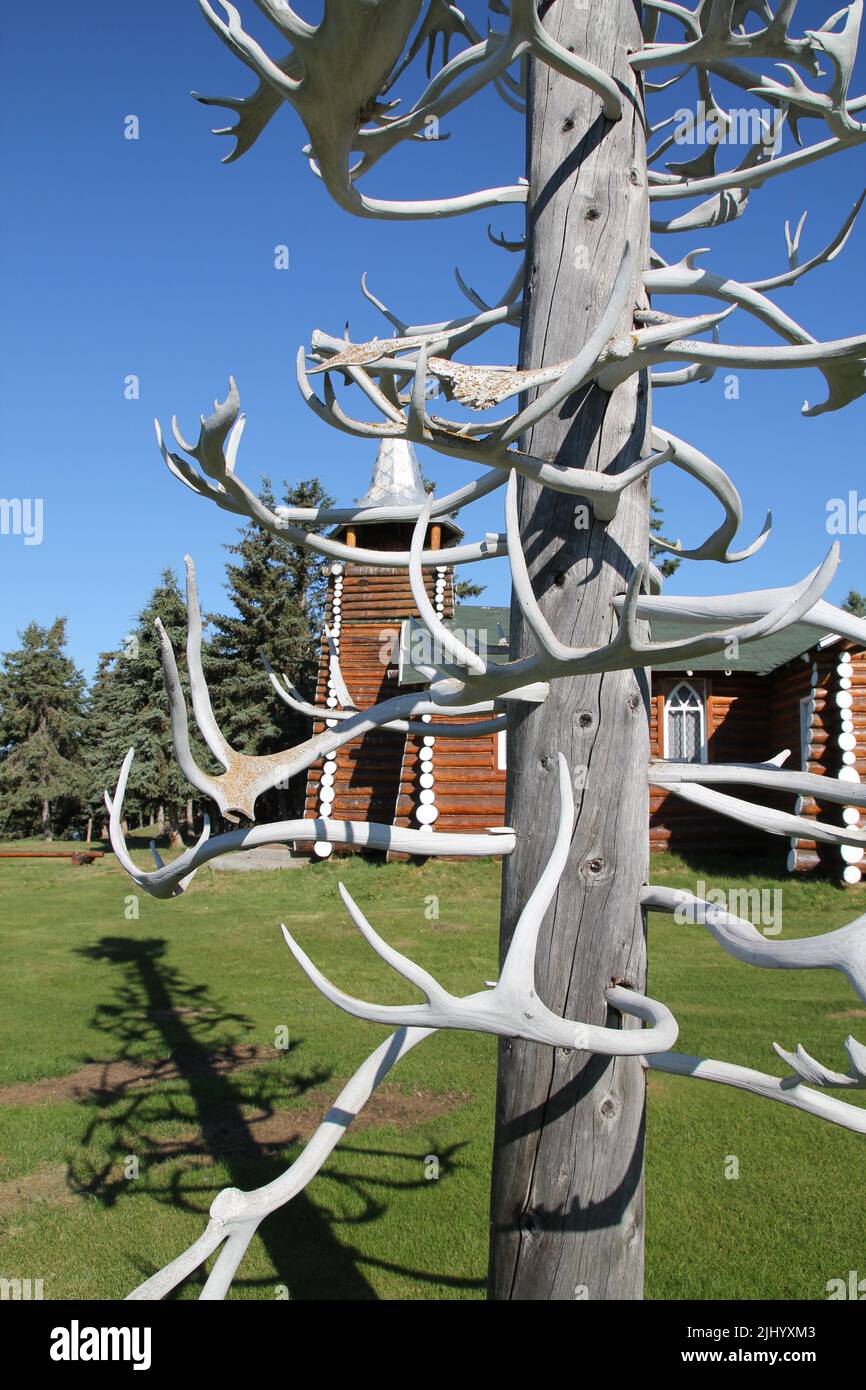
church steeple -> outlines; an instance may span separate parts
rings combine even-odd
[[[417,507],[424,503],[427,494],[419,462],[412,444],[403,438],[385,438],[379,442],[369,485],[365,494],[355,501],[360,508]],[[414,527],[412,520],[382,518],[342,523],[333,533],[353,546],[357,544],[385,550],[409,549]],[[438,549],[447,539],[452,541],[463,536],[462,528],[448,515],[434,518],[431,522],[426,541],[427,548]],[[358,540],[358,529],[364,530],[364,542]]]
[[[412,444],[401,438],[388,438],[381,441],[378,448],[369,487],[365,495],[357,500],[360,506],[422,505],[426,496],[420,467]]]
[[[323,762],[309,768],[305,813],[310,818],[372,821],[387,824],[433,825],[440,813],[433,800],[435,735],[432,722],[430,734],[421,736],[388,729],[374,730],[327,755]],[[400,692],[402,635],[419,613],[404,566],[372,565],[347,559],[329,565],[327,624],[344,680],[357,707],[364,710]],[[380,440],[367,492],[355,504],[360,508],[397,509],[405,515],[354,520],[336,527],[334,534],[358,550],[409,551],[414,529],[413,516],[428,496],[413,445],[402,438]],[[335,726],[340,694],[329,643],[322,637],[316,702],[324,715],[314,730]],[[446,622],[454,616],[453,569],[445,562],[424,567],[424,586],[437,613]],[[450,516],[434,516],[428,527],[425,550],[437,552],[464,533]],[[332,851],[328,841],[318,841],[313,851],[324,858]]]

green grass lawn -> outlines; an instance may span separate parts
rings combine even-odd
[[[46,1298],[118,1298],[188,1245],[203,1230],[210,1201],[222,1186],[257,1187],[286,1167],[341,1085],[387,1030],[351,1019],[322,1000],[285,951],[278,928],[284,919],[327,974],[360,996],[398,1002],[410,993],[367,947],[342,910],[336,886],[341,877],[379,931],[458,993],[470,992],[495,974],[499,866],[493,863],[379,865],[354,858],[278,873],[230,874],[203,869],[185,897],[162,903],[137,893],[110,855],[87,868],[42,860],[0,861],[0,1277],[43,1278]],[[238,1273],[233,1298],[483,1298],[496,1044],[491,1037],[443,1032],[419,1047],[397,1068],[369,1116],[347,1135],[313,1185],[265,1224]],[[806,1115],[720,1087],[655,1074],[649,1078],[647,1181],[647,1294],[653,1298],[825,1298],[827,1280],[866,1270],[862,1193],[864,1139]],[[729,959],[701,929],[655,916],[650,927],[651,992],[669,1004],[682,1025],[678,1049],[782,1072],[770,1043],[803,1044],[825,1064],[847,1069],[842,1042],[848,1031],[866,1042],[866,1013],[841,976],[832,972],[759,972]],[[696,883],[783,888],[783,937],[827,930],[866,910],[866,889],[840,890],[831,885],[699,869],[667,855],[654,864],[654,880],[694,888]],[[424,917],[432,894],[439,898],[439,920]],[[438,1158],[439,1178],[428,1181],[428,1155]],[[739,1161],[739,1178],[726,1178],[731,1154]]]

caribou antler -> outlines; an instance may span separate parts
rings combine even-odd
[[[554,895],[567,861],[574,824],[574,801],[566,758],[559,754],[559,827],[550,858],[518,921],[496,987],[461,998],[450,994],[425,970],[393,948],[378,935],[342,884],[339,889],[350,916],[373,949],[400,975],[422,991],[426,1004],[386,1006],[367,1003],[338,990],[315,966],[284,925],[281,929],[291,952],[311,981],[328,1000],[353,1016],[380,1023],[476,1031],[617,1056],[633,1056],[670,1047],[678,1033],[677,1023],[664,1005],[624,987],[612,987],[605,992],[608,1004],[619,1012],[646,1020],[651,1026],[646,1030],[611,1028],[566,1020],[553,1013],[535,994],[535,960],[538,937],[544,915]]]
[[[295,1162],[280,1177],[248,1193],[236,1188],[224,1188],[212,1202],[207,1230],[181,1255],[135,1288],[127,1297],[129,1301],[157,1301],[163,1299],[221,1247],[221,1251],[199,1294],[200,1301],[224,1300],[236,1270],[263,1218],[291,1201],[314,1178],[357,1115],[393,1067],[416,1045],[433,1034],[431,1029],[400,1029],[379,1046],[361,1065],[338,1096]]]
[[[381,729],[413,736],[424,736],[433,733],[437,736],[471,739],[502,731],[508,727],[508,716],[504,713],[485,720],[475,719],[470,722],[451,722],[443,719],[434,724],[423,721],[422,716],[453,715],[456,711],[454,705],[444,709],[433,701],[417,700],[414,713],[419,716],[418,720],[390,720],[377,726]],[[346,689],[337,655],[332,654],[330,660],[331,675],[341,683],[343,692],[340,697],[342,709],[318,706],[304,699],[301,693],[285,673],[277,676],[262,650],[260,655],[273,688],[282,701],[297,712],[317,720],[330,719],[339,723],[351,718],[361,711]],[[475,715],[494,711],[494,701],[482,701],[462,708],[458,712]]]
[[[748,964],[769,969],[836,969],[844,974],[862,999],[866,1000],[866,914],[860,916],[846,926],[817,936],[788,940],[768,939],[751,923],[715,903],[703,900],[684,890],[648,885],[641,892],[641,904],[646,909],[680,914],[691,923],[704,926],[727,953]]]
[[[173,647],[160,620],[156,624],[160,645],[165,685],[169,700],[173,743],[179,766],[190,783],[215,801],[227,820],[242,818],[253,820],[256,801],[266,790],[283,785],[322,757],[371,730],[424,713],[451,714],[451,702],[446,709],[413,691],[390,698],[367,710],[351,713],[333,729],[328,729],[282,752],[262,755],[241,754],[227,742],[214,717],[201,657],[202,627],[193,560],[186,555],[187,587],[187,666],[195,721],[210,751],[226,771],[216,775],[205,772],[196,761],[190,745],[187,708]],[[547,688],[530,693],[529,699],[543,698]],[[505,692],[510,699],[521,698],[519,690]],[[330,718],[330,714],[317,710],[317,717]]]
[[[391,851],[421,857],[438,854],[465,857],[501,856],[511,853],[515,842],[514,832],[508,827],[496,827],[482,833],[452,833],[422,829],[404,829],[383,823],[346,821],[334,819],[288,820],[242,828],[211,838],[209,817],[205,814],[203,829],[198,842],[167,864],[163,863],[155,848],[151,846],[156,864],[155,871],[143,871],[133,861],[127,849],[123,827],[123,802],[134,750],[129,750],[123,763],[114,797],[105,792],[105,804],[109,814],[109,832],[112,848],[119,862],[136,886],[156,898],[166,899],[178,895],[188,887],[198,869],[220,855],[248,850],[273,843],[309,843],[321,841],[361,850]]]
[[[717,1060],[672,1052],[656,1054],[642,1059],[643,1066],[651,1070],[727,1085],[800,1110],[858,1133],[866,1134],[866,1108],[842,1101],[800,1084],[792,1084],[793,1078],[781,1078],[749,1068]]]
[[[240,12],[226,0],[198,0],[207,21],[230,50],[257,75],[263,85],[246,104],[235,99],[207,98],[208,104],[225,105],[239,113],[238,126],[224,133],[237,135],[234,159],[250,147],[277,107],[264,96],[264,85],[298,112],[308,132],[310,164],[340,208],[359,216],[398,219],[443,218],[486,207],[526,200],[525,182],[437,200],[397,201],[368,197],[358,190],[356,182],[401,141],[416,140],[431,120],[439,121],[490,82],[512,103],[507,70],[526,53],[598,94],[607,120],[620,119],[623,95],[613,78],[552,38],[545,30],[534,0],[511,0],[506,33],[492,32],[446,62],[405,116],[395,116],[381,98],[405,64],[397,64],[419,9],[419,0],[369,0],[361,7],[350,0],[331,0],[330,11],[320,25],[309,25],[278,0],[256,0],[292,44],[296,61],[275,62],[243,28]],[[446,25],[449,33],[468,34],[466,22]],[[419,35],[436,35],[442,23],[435,22]],[[349,165],[352,151],[361,153],[355,166]]]
[[[314,534],[293,523],[314,521],[321,525],[360,524],[367,522],[415,520],[420,511],[419,505],[340,508],[280,506],[272,510],[235,474],[236,457],[245,422],[235,378],[229,377],[229,392],[223,402],[215,401],[212,415],[201,418],[199,437],[195,444],[184,439],[175,416],[171,422],[178,445],[199,463],[200,475],[185,458],[167,449],[158,420],[154,422],[160,450],[168,468],[180,482],[223,509],[248,517],[267,531],[295,544],[338,560],[385,567],[408,562],[408,552],[382,551],[350,546],[326,536]],[[422,564],[429,567],[493,558],[504,552],[504,537],[488,534],[483,541],[423,552]],[[497,489],[506,481],[500,473],[494,471],[434,501],[432,515],[443,516]]]
[[[467,698],[497,698],[530,682],[549,681],[553,676],[619,670],[693,659],[754,641],[781,630],[814,611],[839,562],[839,545],[835,542],[822,564],[799,584],[767,594],[735,595],[714,600],[714,615],[733,624],[721,631],[693,631],[683,639],[661,642],[647,641],[638,631],[638,619],[650,616],[665,599],[641,595],[647,579],[647,566],[636,567],[625,596],[613,601],[620,610],[619,630],[607,645],[594,648],[573,648],[561,642],[547,623],[533,592],[519,538],[515,479],[509,481],[506,500],[506,523],[511,571],[515,595],[539,649],[535,654],[508,663],[491,663],[464,645],[440,620],[426,594],[419,558],[425,523],[423,515],[416,524],[409,570],[413,596],[421,617],[446,657],[443,676],[431,684],[431,694],[443,704]],[[736,622],[736,615],[744,608],[751,610],[748,621]],[[676,599],[685,612],[690,611],[691,599]]]

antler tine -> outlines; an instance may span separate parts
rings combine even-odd
[[[430,439],[431,431],[427,420],[426,407],[426,383],[428,363],[428,349],[426,343],[422,343],[418,350],[412,383],[406,420],[406,437],[414,442],[423,443]]]
[[[774,1042],[773,1047],[778,1056],[784,1061],[798,1077],[811,1084],[842,1089],[866,1089],[866,1048],[849,1034],[844,1045],[851,1062],[851,1069],[847,1074],[828,1069],[811,1056],[799,1043],[794,1053],[790,1053]]]
[[[158,447],[166,465],[174,477],[192,491],[214,502],[223,509],[238,514],[242,513],[242,509],[236,501],[229,496],[221,486],[212,486],[194,470],[188,461],[172,451],[167,447],[159,420],[154,418],[154,424]],[[175,428],[175,434],[180,433]],[[175,417],[173,424],[177,423]]]
[[[857,200],[839,230],[823,250],[801,264],[798,264],[797,252],[806,213],[802,215],[792,241],[788,223],[786,223],[786,238],[789,256],[789,270],[777,276],[755,281],[748,282],[748,287],[759,292],[765,292],[790,285],[819,265],[833,260],[844,247],[849,238],[866,196],[866,190]]]
[[[356,903],[344,884],[340,882],[338,886],[342,900],[354,922],[370,945],[383,960],[400,975],[421,990],[429,1004],[445,1004],[449,996],[431,975],[419,965],[392,947],[377,933]]]
[[[635,627],[640,608],[648,606],[646,597],[638,603],[639,595],[632,585],[621,607],[629,640],[620,642],[624,623],[613,647],[624,646],[637,656],[651,659],[655,665],[673,659],[703,656],[721,650],[733,642],[746,643],[777,632],[797,621],[813,607],[830,582],[839,561],[839,542],[834,542],[821,565],[799,584],[784,592],[780,602],[753,620],[725,629],[660,643],[644,642],[637,638]],[[613,599],[615,606],[623,601]]]
[[[866,846],[866,831],[853,826],[837,825],[801,816],[725,794],[703,785],[661,781],[662,785],[682,799],[767,833],[787,837],[803,837],[822,843],[837,845]]]
[[[347,370],[352,380],[363,392],[375,407],[394,425],[405,428],[405,418],[398,406],[394,404],[382,388],[369,374],[362,366],[349,366]],[[334,406],[339,410],[338,402],[334,396]]]
[[[129,749],[126,755],[119,775],[114,797],[104,790],[104,802],[109,815],[109,836],[114,854],[121,866],[136,884],[143,887],[154,896],[165,898],[181,894],[188,886],[198,869],[194,865],[186,875],[182,871],[201,850],[210,837],[211,822],[207,812],[203,817],[203,829],[195,846],[185,851],[168,867],[158,863],[156,874],[147,874],[138,869],[128,852],[122,822],[123,803],[130,771],[134,757],[134,749]],[[154,890],[148,886],[151,881],[160,885]]]
[[[517,476],[513,471],[509,477],[506,492],[505,517],[508,554],[514,594],[540,648],[552,660],[558,662],[565,661],[583,654],[560,641],[547,622],[534,595],[520,536],[517,502]]]
[[[378,438],[399,437],[407,435],[407,422],[401,412],[397,411],[395,416],[391,407],[385,413],[387,417],[385,422],[381,423],[363,421],[351,416],[343,409],[338,400],[331,380],[329,363],[325,363],[323,367],[325,400],[324,405],[325,418],[334,426],[344,432],[356,435],[367,435]],[[318,398],[312,395],[312,402],[318,403]]]
[[[282,929],[288,948],[311,981],[328,1000],[353,1016],[375,1022],[485,1032],[555,1046],[565,1046],[608,1055],[634,1056],[666,1050],[675,1042],[678,1031],[675,1019],[663,1004],[620,986],[607,991],[609,1002],[620,1011],[649,1021],[648,1030],[624,1030],[571,1021],[554,1014],[536,995],[534,985],[535,952],[541,922],[558,885],[567,859],[573,824],[573,802],[567,764],[561,755],[559,762],[560,816],[552,854],[519,920],[497,987],[459,998],[447,992],[429,974],[390,947],[372,928],[342,886],[342,897],[356,924],[377,953],[425,994],[427,1001],[424,1005],[375,1005],[359,1000],[339,989],[316,967],[283,924]]]
[[[662,428],[653,426],[651,439],[654,447],[666,446],[672,450],[671,462],[708,489],[724,509],[725,515],[723,522],[701,545],[687,550],[678,542],[674,544],[654,536],[654,543],[684,558],[699,560],[713,560],[723,563],[736,563],[752,556],[764,545],[772,530],[772,513],[768,511],[762,530],[750,545],[738,551],[731,551],[730,546],[742,522],[743,510],[740,494],[727,474],[713,461],[690,444]]]
[[[775,758],[759,764],[714,763],[702,764],[687,764],[662,760],[650,760],[648,777],[651,784],[669,786],[673,783],[739,783],[851,806],[866,807],[866,785],[800,771],[786,771],[781,764],[789,755],[789,749]]]
[[[428,1010],[432,1016],[428,1026],[438,1026],[432,1023],[433,1004],[428,1002],[424,1005],[399,1005],[391,1006],[370,1004],[346,993],[337,987],[323,974],[295,940],[285,925],[281,923],[281,930],[287,946],[301,968],[319,992],[330,1002],[351,1015],[372,1022],[385,1023],[389,1021],[406,1026],[425,1026]],[[437,1005],[443,1002],[437,999]]]
[[[214,757],[228,769],[231,763],[233,751],[219,728],[214,715],[209,692],[202,665],[202,622],[197,587],[195,565],[190,555],[184,555],[187,580],[187,642],[186,646],[187,670],[194,715],[197,725]]]
[[[514,253],[525,253],[526,247],[526,240],[525,236],[517,239],[509,239],[503,234],[498,234],[494,233],[490,224],[488,224],[487,231],[487,236],[491,243],[507,251]]]
[[[506,954],[497,988],[503,997],[513,1004],[533,999],[535,994],[535,963],[539,933],[547,910],[556,892],[568,859],[574,827],[575,806],[569,768],[565,756],[560,752],[557,757],[559,806],[556,838],[546,865],[519,917]]]
[[[223,810],[223,803],[219,788],[218,779],[205,773],[200,769],[193,756],[189,738],[188,712],[173,647],[161,620],[157,618],[155,625],[160,647],[164,684],[169,702],[173,746],[181,770],[191,785],[215,799]]]
[[[420,616],[426,627],[445,653],[449,654],[458,667],[468,669],[472,674],[482,676],[487,673],[487,663],[449,631],[437,615],[426,591],[421,564],[421,556],[432,509],[432,501],[429,495],[414,527],[410,551],[409,576],[411,591]]]
[[[273,688],[280,699],[291,708],[308,717],[317,718],[321,717],[322,713],[321,709],[309,701],[305,700],[301,691],[291,681],[285,672],[278,676],[271,665],[264,648],[259,648],[259,655],[266,673]]]
[[[795,587],[795,596],[787,603],[783,602],[764,619],[759,619],[744,630],[744,641],[753,636],[771,635],[789,626],[805,615],[821,597],[831,582],[840,560],[841,546],[839,541],[834,541],[822,562],[800,585]]]
[[[645,1057],[642,1064],[649,1069],[730,1086],[803,1111],[858,1133],[866,1133],[866,1108],[843,1101],[799,1084],[792,1084],[793,1078],[781,1078],[749,1068],[712,1059],[671,1052]]]

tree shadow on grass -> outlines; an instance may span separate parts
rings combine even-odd
[[[298,1099],[332,1079],[329,1069],[302,1072],[289,1065],[297,1040],[283,1052],[248,1041],[254,1023],[246,1014],[225,1010],[205,985],[190,981],[168,961],[164,938],[105,937],[77,952],[87,960],[113,963],[120,973],[111,999],[98,1005],[92,1023],[111,1041],[100,1084],[80,1096],[88,1115],[79,1152],[68,1170],[70,1187],[108,1207],[143,1195],[172,1208],[198,1214],[203,1231],[211,1201],[225,1185],[249,1190],[274,1180],[300,1151],[299,1144],[319,1122],[327,1105],[286,1111],[285,1099]],[[242,1267],[232,1286],[278,1297],[282,1285],[292,1299],[376,1300],[377,1296],[361,1267],[378,1264],[337,1236],[337,1228],[361,1227],[387,1214],[389,1192],[425,1187],[424,1155],[356,1148],[357,1155],[382,1161],[384,1177],[329,1168],[326,1179],[344,1193],[339,1215],[321,1207],[304,1191],[261,1224],[258,1233],[276,1273],[265,1279],[244,1278]],[[420,1281],[455,1287],[481,1287],[483,1282],[381,1264]],[[458,1144],[444,1151],[436,1145],[441,1177],[457,1169]],[[229,1181],[210,1181],[202,1175],[219,1163]],[[143,1256],[137,1262],[143,1280],[156,1271]],[[202,1286],[207,1273],[200,1269],[185,1284]],[[393,1173],[396,1160],[406,1162],[406,1179]]]

